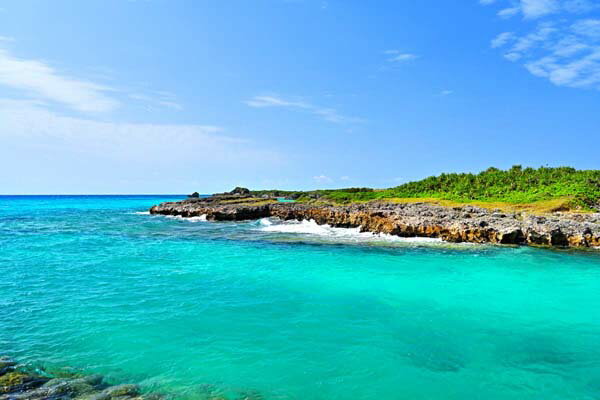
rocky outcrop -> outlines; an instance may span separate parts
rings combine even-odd
[[[154,206],[150,210],[150,214],[175,215],[185,217],[195,217],[205,215],[207,220],[228,221],[236,221],[268,217],[271,215],[270,202],[245,200],[242,202],[237,202],[226,196],[220,198],[223,202],[216,201],[210,198],[199,201],[193,201],[189,200],[178,202],[169,202]]]
[[[339,206],[329,205],[315,205],[299,203],[279,203],[262,199],[242,198],[230,195],[220,195],[205,199],[193,199],[161,204],[150,208],[150,214],[176,215],[187,217],[206,215],[207,220],[243,220],[267,217],[277,217],[284,220],[313,220],[319,224],[326,224],[336,227],[360,227],[361,231],[388,234],[407,237],[415,236],[440,238],[450,242],[463,242],[509,244],[524,244],[542,246],[581,247],[600,247],[600,214],[583,214],[555,213],[545,216],[530,215],[523,213],[505,213],[472,206],[454,207],[446,207],[424,203],[393,203],[379,202]]]

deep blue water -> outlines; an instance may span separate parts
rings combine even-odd
[[[600,252],[554,251],[528,248],[445,244],[434,241],[394,239],[304,223],[284,223],[274,220],[222,223],[144,215],[151,205],[180,196],[1,196],[0,209],[0,351],[25,361],[104,374],[114,382],[139,382],[145,390],[161,390],[179,398],[191,398],[338,399],[462,399],[600,399]]]

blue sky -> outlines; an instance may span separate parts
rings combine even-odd
[[[17,0],[0,2],[0,162],[0,193],[175,193],[223,191],[235,187],[298,189],[357,186],[388,187],[442,172],[478,171],[489,167],[569,165],[585,169],[600,169],[600,2],[588,0],[335,1],[331,0],[183,1],[152,0],[50,1]]]

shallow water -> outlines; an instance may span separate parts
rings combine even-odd
[[[106,375],[115,382],[140,382],[146,390],[165,391],[179,398],[205,398],[219,394],[229,398],[304,399],[600,399],[600,253],[575,252],[473,245],[451,245],[436,241],[393,238],[319,226],[310,222],[294,223],[266,220],[238,223],[219,223],[148,215],[145,211],[154,203],[178,198],[140,196],[72,197],[0,197],[0,353],[49,366],[66,366]]]

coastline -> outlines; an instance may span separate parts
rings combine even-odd
[[[191,198],[180,201],[162,203],[149,208],[150,214],[205,218],[210,221],[239,221],[273,217],[283,220],[313,220],[320,225],[343,228],[360,228],[361,232],[380,233],[403,237],[416,237],[439,238],[448,242],[458,243],[462,242],[581,248],[600,248],[600,213],[567,213],[557,212],[546,215],[536,215],[525,213],[508,213],[472,206],[449,207],[425,203],[394,203],[382,201],[341,205],[280,202],[273,199],[257,198],[234,192],[203,198]]]

